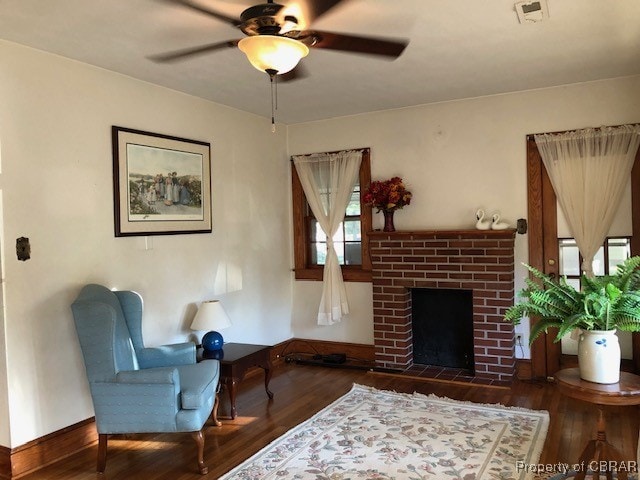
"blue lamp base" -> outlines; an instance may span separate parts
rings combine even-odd
[[[210,331],[204,335],[202,339],[202,346],[204,350],[209,352],[218,351],[222,350],[224,342],[223,337],[219,332],[215,331]]]

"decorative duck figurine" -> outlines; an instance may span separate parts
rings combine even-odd
[[[478,209],[476,213],[476,217],[477,221],[476,224],[476,229],[481,230],[486,230],[490,229],[492,224],[490,220],[484,220],[485,213],[483,209]]]
[[[500,221],[501,217],[499,213],[494,213],[492,217],[491,225],[491,229],[494,230],[502,230],[510,228],[508,223],[503,221],[503,222]]]

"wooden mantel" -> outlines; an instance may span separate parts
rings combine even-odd
[[[494,230],[462,229],[457,230],[427,230],[403,231],[385,232],[381,230],[375,230],[368,233],[369,237],[377,237],[388,236],[391,238],[400,238],[418,236],[422,238],[426,237],[431,238],[450,238],[453,236],[459,236],[462,238],[489,237],[490,238],[510,238],[516,233],[516,229]]]

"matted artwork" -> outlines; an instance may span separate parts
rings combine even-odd
[[[208,233],[212,232],[211,200],[210,143],[114,126],[112,127],[115,237],[198,233]]]

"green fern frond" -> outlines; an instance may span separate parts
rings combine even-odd
[[[640,292],[636,291],[626,291],[628,292],[623,292],[619,300],[620,304],[635,304],[636,306],[640,306]]]
[[[508,309],[504,316],[504,320],[511,322],[515,325],[519,325],[523,317],[528,316],[527,312],[528,312],[526,304],[521,303],[515,305]]]
[[[584,275],[581,278],[581,283],[583,292],[589,293],[590,292],[599,291],[603,286],[602,282],[605,277],[588,277]]]
[[[640,265],[640,257],[632,257],[617,266],[617,270],[615,274],[610,276],[610,281],[624,292],[636,290],[640,289],[640,273],[639,269]]]
[[[546,274],[542,272],[534,267],[527,264],[523,264],[529,271],[533,276],[535,278],[541,281],[543,287],[556,287],[557,283]],[[539,288],[541,287],[537,284],[534,284]]]
[[[562,322],[562,324],[559,328],[555,338],[554,343],[560,342],[562,338],[576,329],[580,329],[585,324],[581,319],[576,321],[568,322]]]
[[[596,318],[584,312],[576,312],[576,313],[567,317],[563,319],[563,323],[569,325],[568,331],[572,330],[576,328],[586,330],[590,330],[595,328],[597,322]]]
[[[558,321],[556,322],[544,321],[538,321],[531,327],[529,343],[531,345],[543,332],[546,333],[549,328],[558,328],[562,326],[562,322]]]
[[[640,322],[637,318],[633,316],[621,315],[616,321],[617,328],[622,331],[635,332],[640,331]]]
[[[550,318],[562,318],[571,313],[567,306],[567,305],[557,298],[552,292],[545,290],[546,291],[531,292],[530,297],[530,302],[539,308],[540,315]]]

